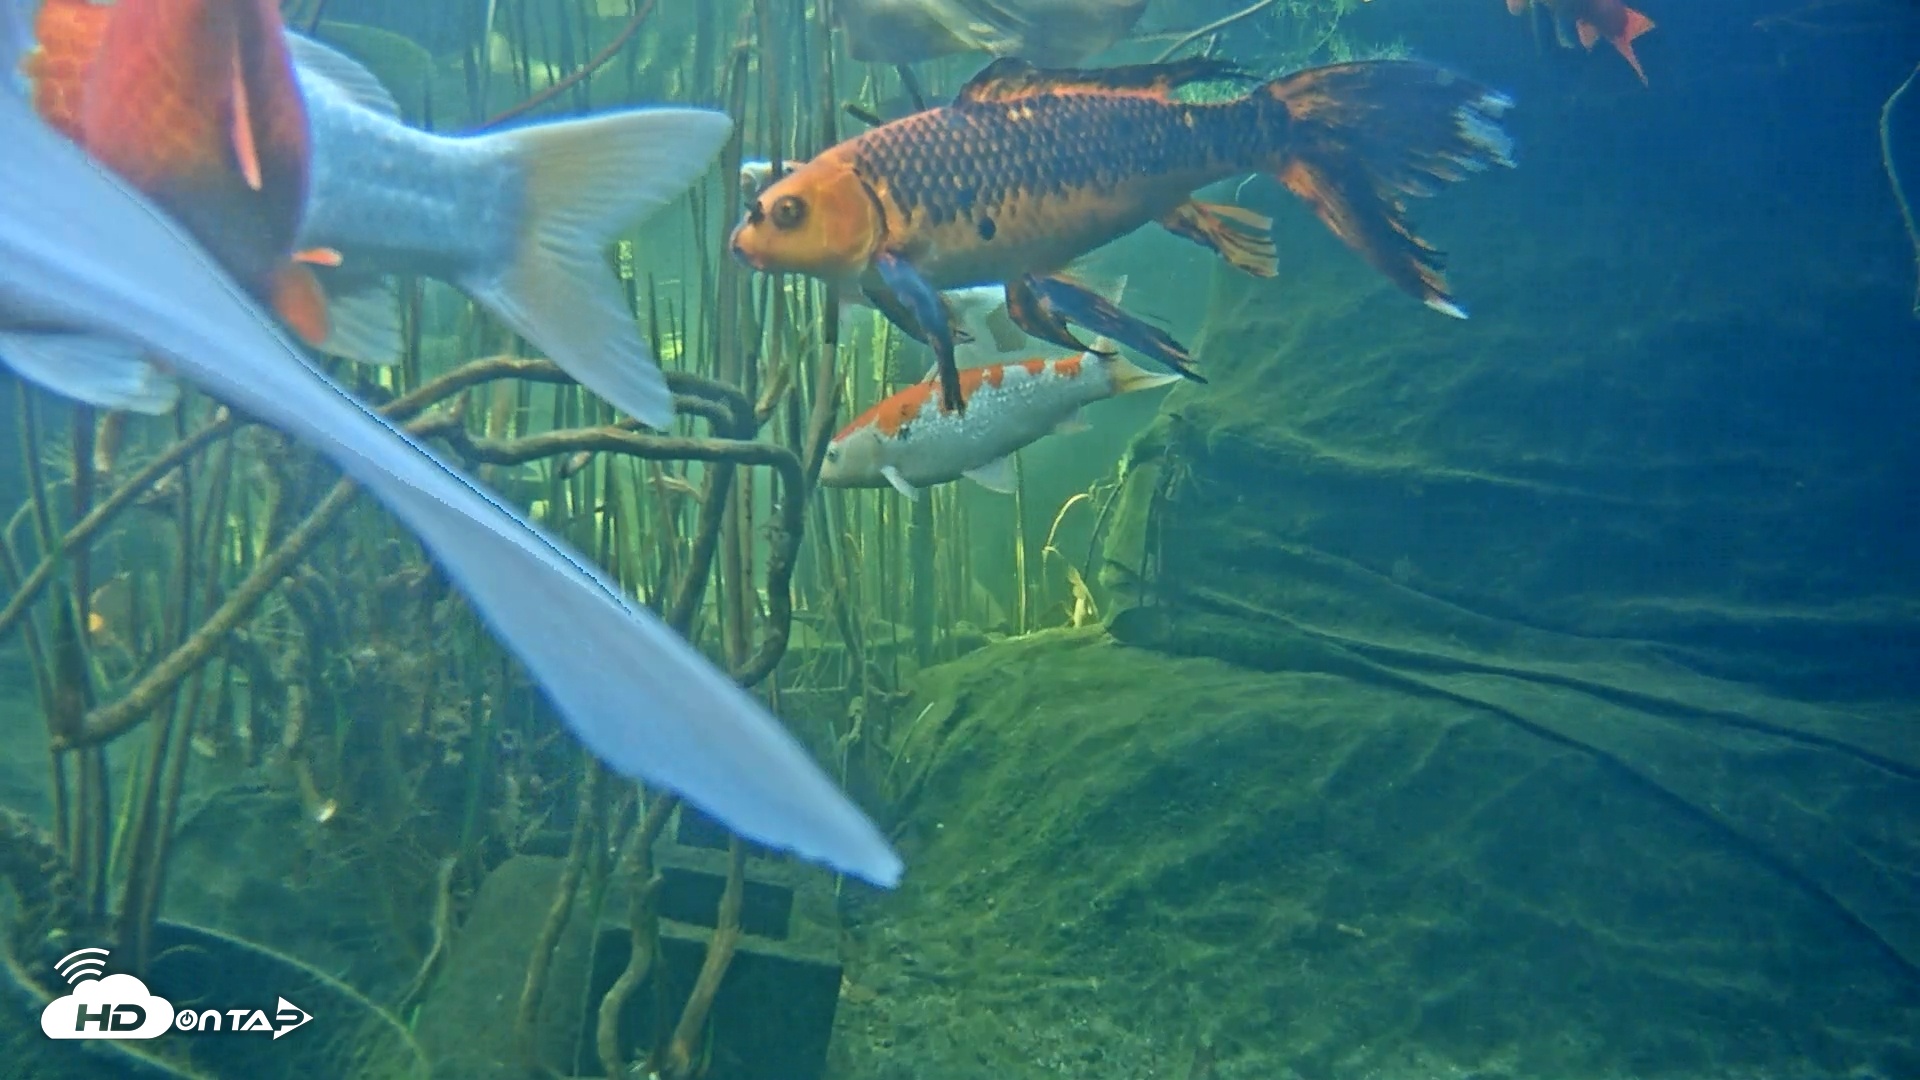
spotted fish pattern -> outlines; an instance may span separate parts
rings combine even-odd
[[[967,476],[997,491],[1009,487],[1008,456],[1053,432],[1079,430],[1081,408],[1096,401],[1181,381],[1178,375],[1148,373],[1122,358],[1089,353],[1076,356],[983,365],[959,372],[966,411],[943,410],[935,381],[915,384],[874,405],[844,428],[830,443],[820,476],[823,485],[839,487],[893,487],[912,497],[922,488]]]
[[[933,346],[941,367],[944,406],[965,408],[940,291],[993,284],[1007,287],[1010,312],[1025,332],[1066,348],[1085,349],[1067,325],[1105,335],[1194,378],[1186,350],[1159,330],[1107,307],[1057,276],[1074,260],[1151,222],[1213,249],[1237,267],[1267,277],[1276,272],[1268,221],[1244,210],[1195,202],[1191,192],[1215,181],[1256,171],[1272,174],[1309,205],[1331,230],[1398,286],[1445,314],[1464,315],[1446,290],[1441,253],[1418,236],[1406,218],[1406,201],[1493,165],[1511,165],[1511,143],[1498,120],[1511,101],[1478,83],[1435,66],[1413,61],[1370,61],[1318,67],[1259,84],[1235,100],[1182,101],[1175,91],[1201,81],[1253,80],[1233,66],[1208,59],[1094,70],[1044,70],[1012,58],[987,66],[951,103],[881,125],[839,144],[779,179],[752,199],[730,242],[736,257],[761,270],[806,273],[868,294],[896,325]]]

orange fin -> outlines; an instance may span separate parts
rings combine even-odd
[[[1041,69],[1024,60],[1008,57],[991,63],[961,88],[954,102],[958,105],[1012,101],[1043,94],[1081,94],[1168,99],[1174,89],[1197,81],[1250,79],[1251,75],[1235,65],[1208,58],[1192,58],[1164,64],[1147,64],[1098,69]]]
[[[1189,200],[1162,218],[1160,224],[1173,233],[1213,250],[1233,266],[1254,276],[1268,278],[1278,276],[1277,250],[1271,234],[1271,218],[1234,206]]]
[[[291,256],[295,263],[332,268],[339,268],[343,263],[343,257],[340,252],[331,248],[320,247],[297,251]]]
[[[251,107],[245,76],[244,60],[236,47],[232,59],[233,68],[232,79],[233,100],[232,131],[233,148],[242,175],[251,190],[260,191],[263,185],[262,172],[254,136]]]
[[[331,330],[326,298],[318,280],[307,266],[290,261],[275,274],[272,284],[272,306],[281,319],[307,344],[318,347],[328,339]]]
[[[1530,5],[1530,0],[1506,0],[1506,5],[1510,15],[1517,16],[1523,15],[1528,9]]]
[[[1599,30],[1594,24],[1584,19],[1576,20],[1576,29],[1579,42],[1584,48],[1591,50],[1600,38]]]
[[[1655,27],[1654,22],[1639,11],[1629,8],[1626,11],[1626,26],[1622,34],[1612,41],[1613,46],[1632,67],[1644,85],[1648,85],[1648,80],[1631,44],[1637,38]]]

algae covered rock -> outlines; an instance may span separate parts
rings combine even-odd
[[[1606,755],[1519,722],[1502,706],[1331,663],[1273,672],[1124,645],[1093,628],[999,643],[922,677],[926,715],[900,743],[911,873],[851,979],[865,992],[844,1002],[838,1044],[850,1076],[944,1078],[1032,1075],[1114,1078],[1182,1076],[1200,1043],[1212,1044],[1214,1077],[1506,1076],[1903,1075],[1920,1065],[1911,1041],[1920,1013],[1910,969],[1810,883]]]
[[[1418,205],[1423,232],[1442,245],[1471,321],[1443,320],[1397,293],[1280,196],[1250,184],[1243,202],[1278,218],[1282,274],[1266,282],[1218,270],[1196,349],[1210,385],[1177,389],[1130,455],[1101,558],[1109,626],[998,644],[924,675],[894,750],[908,878],[854,980],[874,993],[842,1022],[852,1076],[1257,1077],[1897,1077],[1920,1069],[1920,565],[1912,545],[1920,460],[1910,417],[1920,394],[1920,323],[1910,317],[1911,265],[1889,217],[1846,196],[1874,179],[1850,157],[1794,195],[1742,188],[1742,172],[1786,144],[1694,152],[1686,183],[1623,183],[1595,162],[1651,154],[1652,117],[1614,99],[1564,97],[1523,131],[1523,167]],[[1659,130],[1727,149],[1725,101],[1662,100]]]

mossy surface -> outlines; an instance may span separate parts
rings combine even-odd
[[[1282,274],[1265,282],[1218,270],[1196,350],[1210,384],[1177,388],[1135,447],[1110,523],[1100,579],[1112,593],[1108,627],[997,644],[923,675],[893,747],[909,881],[872,921],[842,1014],[841,1053],[851,1077],[1183,1076],[1202,1037],[1219,1040],[1214,1077],[1889,1077],[1920,1074],[1920,667],[1920,568],[1910,544],[1920,469],[1909,404],[1920,397],[1920,326],[1910,318],[1911,268],[1898,233],[1857,199],[1729,198],[1747,161],[1701,158],[1683,183],[1622,184],[1595,163],[1649,153],[1654,118],[1632,101],[1567,97],[1515,122],[1527,150],[1521,170],[1467,183],[1415,208],[1473,319],[1448,321],[1399,294],[1266,184],[1236,193],[1243,205],[1276,215]],[[1713,90],[1660,98],[1664,128],[1711,136]]]
[[[1272,672],[1126,646],[1091,628],[1001,643],[924,674],[917,722],[899,744],[910,877],[882,921],[865,929],[865,958],[851,970],[837,1045],[850,1077],[1180,1076],[1199,1039],[1216,1041],[1217,1077],[1586,1076],[1894,1075],[1914,1066],[1920,999],[1908,972],[1826,898],[1612,760],[1470,701],[1324,669]]]

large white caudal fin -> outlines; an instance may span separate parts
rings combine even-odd
[[[665,428],[673,417],[672,397],[657,362],[644,342],[604,250],[616,235],[681,196],[708,170],[733,130],[727,115],[707,110],[661,108],[628,111],[533,126],[483,137],[512,157],[525,181],[525,214],[512,263],[463,278],[459,284],[536,348],[595,393],[648,426]]]
[[[177,374],[238,409],[318,448],[412,529],[502,643],[519,657],[577,737],[614,771],[672,790],[742,835],[885,886],[897,881],[902,865],[876,827],[844,796],[775,717],[660,620],[630,601],[588,565],[313,369],[266,315],[176,225],[39,122],[17,96],[0,98],[0,327],[36,332],[99,333],[167,357]]]

